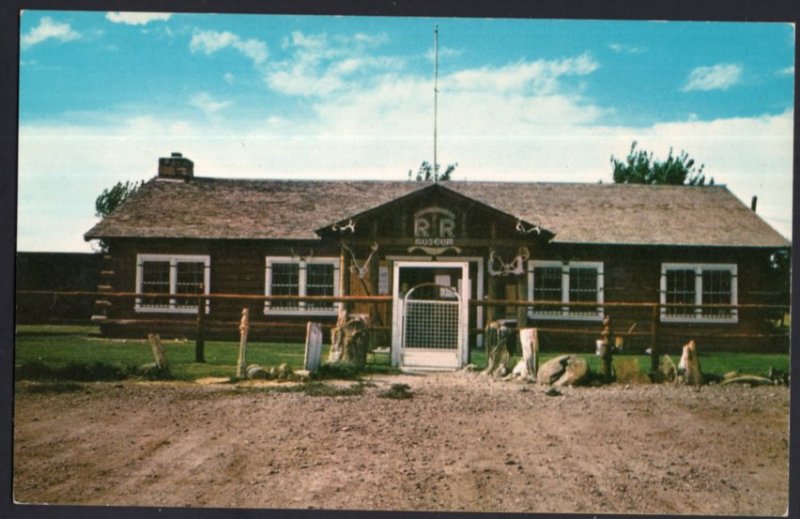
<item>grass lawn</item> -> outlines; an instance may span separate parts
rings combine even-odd
[[[98,328],[74,326],[42,326],[26,325],[17,327],[15,361],[17,378],[52,378],[86,380],[111,380],[135,374],[139,366],[153,362],[153,357],[147,340],[125,340],[90,337]],[[205,363],[195,363],[195,341],[163,341],[173,377],[182,380],[193,380],[205,377],[234,377],[239,347],[238,342],[205,341]],[[699,356],[703,372],[721,376],[730,371],[765,375],[770,366],[783,371],[789,371],[789,356],[785,354],[711,353]],[[270,367],[286,363],[295,370],[303,368],[304,345],[296,343],[275,343],[253,342],[247,345],[247,363]],[[368,356],[367,372],[392,372],[389,353],[375,353]],[[486,365],[485,350],[472,350],[471,362],[480,368]],[[624,355],[629,358],[638,358],[642,370],[649,370],[650,362],[649,355]],[[584,354],[594,372],[600,371],[600,360],[596,355]],[[558,353],[542,353],[540,363],[554,357]],[[326,359],[329,346],[324,346],[321,358]],[[673,356],[673,360],[677,365],[679,358]]]
[[[67,372],[79,365],[113,367],[122,373],[134,373],[138,367],[154,361],[148,340],[120,339],[108,339],[88,336],[97,329],[89,327],[71,327],[33,326],[18,326],[15,353],[15,363],[17,367],[33,364]],[[239,346],[238,342],[206,341],[204,351],[205,363],[195,363],[195,341],[163,341],[172,376],[178,379],[191,380],[204,377],[231,377],[235,375]],[[247,345],[247,363],[270,367],[286,363],[296,370],[302,368],[305,347],[301,344],[269,343],[252,342]],[[323,359],[327,354],[327,347],[323,351]]]

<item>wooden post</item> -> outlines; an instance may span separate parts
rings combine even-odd
[[[246,350],[249,327],[249,308],[242,308],[242,315],[239,328],[240,332],[240,343],[239,354],[237,362],[237,372],[236,374],[237,378],[245,378],[246,362]]]
[[[487,294],[489,300],[497,299],[497,277],[490,274],[488,277],[488,281]],[[497,308],[495,305],[491,304],[486,306],[486,316],[485,321],[490,324],[496,320]]]
[[[159,334],[148,334],[148,338],[154,357],[157,368],[161,371],[166,371],[168,368],[167,360],[165,355],[163,346],[161,342]]]
[[[658,342],[658,331],[660,315],[660,311],[659,304],[654,303],[652,306],[651,325],[651,345],[650,347],[651,373],[657,372],[659,367]]]
[[[200,363],[204,363],[204,342],[205,320],[205,298],[198,298],[197,315],[197,329],[195,353],[195,362]]]
[[[603,320],[603,328],[601,332],[601,337],[598,343],[598,353],[601,357],[602,363],[601,368],[604,381],[609,383],[613,378],[613,371],[612,358],[613,354],[614,338],[613,332],[611,326],[611,319],[610,315],[606,315]]]
[[[702,383],[703,377],[697,352],[696,344],[694,340],[690,340],[683,348],[682,355],[677,369],[680,381],[686,384],[694,385],[699,387]]]
[[[351,295],[350,284],[351,275],[349,261],[347,252],[343,243],[340,252],[340,290],[341,294],[346,296]],[[351,311],[350,303],[344,302],[340,304],[342,313],[347,314]]]
[[[527,276],[525,272],[521,275],[517,276],[517,300],[523,300],[527,299]],[[516,309],[517,329],[521,330],[528,327],[528,322],[527,307],[519,306]],[[517,351],[521,351],[522,344],[521,339],[521,335],[517,333],[516,337],[517,345],[516,343]]]

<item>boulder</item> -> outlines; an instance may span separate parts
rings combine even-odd
[[[574,355],[569,355],[566,360],[565,371],[557,381],[552,384],[555,386],[570,386],[579,385],[587,381],[590,373],[588,362],[581,357]]]
[[[561,355],[550,360],[540,365],[537,374],[537,382],[541,384],[552,384],[560,378],[566,370],[566,364],[567,358],[571,355]]]

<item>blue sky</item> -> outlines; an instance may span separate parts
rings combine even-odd
[[[758,195],[760,215],[787,237],[791,232],[794,66],[794,26],[782,23],[744,23],[414,18],[25,11],[21,17],[20,78],[18,250],[89,251],[81,235],[94,224],[94,200],[101,190],[119,181],[153,178],[158,158],[178,150],[195,161],[195,175],[261,178],[360,178],[402,180],[424,160],[432,160],[433,86],[433,27],[438,24],[440,37],[439,162],[458,163],[455,179],[477,180],[611,182],[610,156],[625,157],[633,140],[660,158],[684,150],[705,166],[704,172],[729,188],[746,203]]]

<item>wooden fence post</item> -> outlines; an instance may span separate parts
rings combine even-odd
[[[237,371],[236,376],[241,379],[245,377],[246,363],[246,350],[249,327],[249,308],[242,308],[242,315],[239,328],[240,332],[240,345],[237,363]]]
[[[157,368],[162,372],[168,370],[168,366],[166,357],[162,343],[158,334],[148,334],[148,338],[154,357]]]
[[[650,348],[651,372],[655,372],[659,369],[658,335],[658,331],[660,316],[660,305],[656,303],[652,304],[651,319],[651,344]]]
[[[200,363],[204,363],[204,346],[205,312],[205,298],[198,298],[197,315],[197,329],[195,353],[195,362]]]

